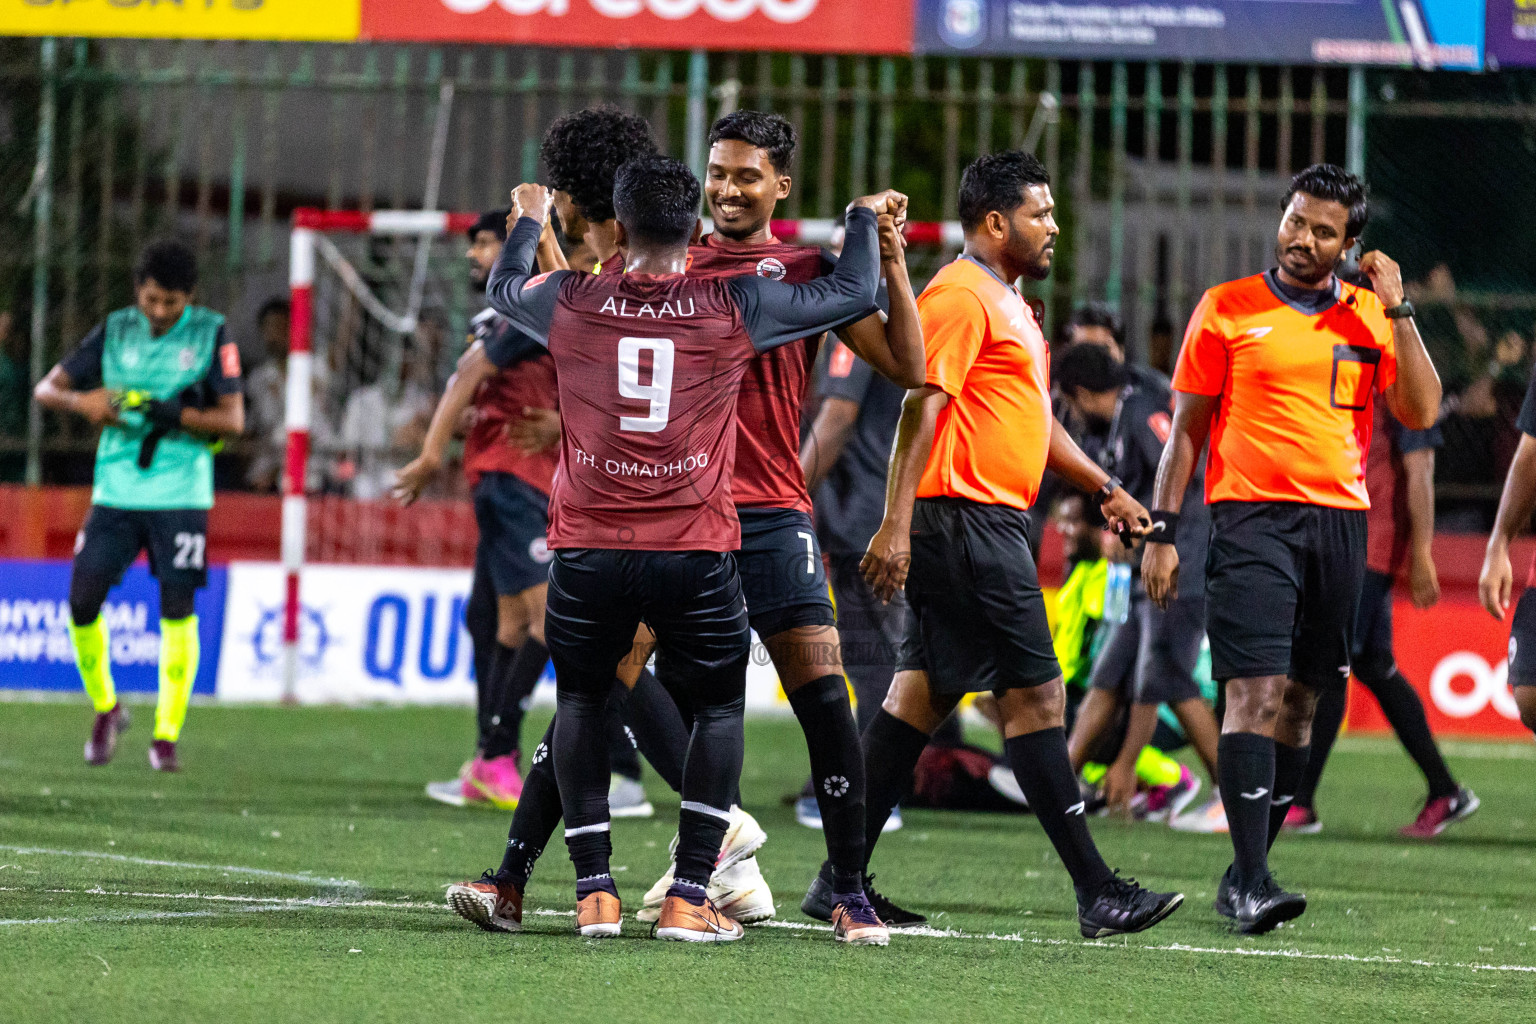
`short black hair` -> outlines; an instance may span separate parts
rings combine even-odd
[[[546,131],[541,147],[541,155],[548,172],[548,184],[554,189],[568,193],[584,218],[597,224],[615,217],[613,201],[616,171],[628,161],[655,154],[657,147],[648,122],[611,105],[598,105],[558,118]]]
[[[772,166],[781,175],[789,170],[793,162],[798,143],[797,134],[791,122],[781,115],[753,110],[737,110],[718,119],[709,132],[708,141],[711,146],[720,141],[741,141],[765,151]]]
[[[1294,176],[1282,203],[1282,210],[1286,210],[1295,194],[1303,193],[1315,198],[1337,202],[1348,210],[1346,237],[1358,239],[1369,221],[1368,198],[1368,187],[1360,177],[1336,165],[1330,164],[1315,164],[1304,169]]]
[[[475,242],[479,233],[483,231],[492,231],[500,241],[505,242],[507,236],[506,225],[506,219],[510,213],[509,209],[504,208],[499,210],[490,210],[481,213],[474,224],[466,232],[467,237],[471,244]]]
[[[1071,346],[1052,360],[1051,377],[1068,396],[1077,388],[1096,393],[1115,390],[1125,385],[1128,375],[1123,364],[1116,360],[1103,346],[1094,344],[1080,344]]]
[[[627,162],[619,169],[614,182],[613,204],[619,220],[633,239],[662,245],[683,244],[688,242],[697,221],[701,195],[701,184],[686,163],[666,157],[654,156]]]
[[[1123,318],[1106,303],[1094,301],[1079,307],[1073,311],[1068,323],[1068,327],[1096,327],[1108,329],[1116,342],[1123,350],[1125,342],[1125,330]]]
[[[289,299],[278,296],[274,296],[263,303],[256,316],[256,322],[259,326],[269,315],[278,314],[285,318],[289,318],[291,314],[291,307]]]
[[[1017,150],[1010,150],[980,157],[967,166],[962,176],[959,193],[959,213],[962,229],[972,231],[983,223],[988,213],[995,211],[1008,214],[1022,205],[1024,189],[1031,185],[1050,185],[1050,176],[1043,164],[1032,154]]]
[[[198,277],[196,257],[189,246],[175,239],[161,239],[149,242],[141,251],[132,270],[135,287],[140,286],[152,279],[163,288],[190,294],[195,288]]]

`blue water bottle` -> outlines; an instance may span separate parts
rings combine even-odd
[[[1108,565],[1104,611],[1104,620],[1116,624],[1123,624],[1128,620],[1131,579],[1131,569],[1128,564],[1116,562]]]

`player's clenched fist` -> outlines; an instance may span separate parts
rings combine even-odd
[[[1497,619],[1503,622],[1507,613],[1512,591],[1513,573],[1507,545],[1500,543],[1501,538],[1495,535],[1488,547],[1479,579],[1479,596],[1482,606]]]
[[[1141,570],[1142,581],[1148,597],[1158,608],[1166,610],[1168,604],[1178,596],[1179,557],[1174,544],[1158,543],[1148,543],[1145,549]]]
[[[1405,296],[1400,267],[1396,262],[1379,250],[1373,250],[1362,257],[1359,263],[1359,270],[1368,277],[1376,294],[1384,306],[1388,308],[1402,304]]]
[[[888,189],[881,192],[855,199],[848,208],[864,207],[873,211],[876,215],[887,214],[897,217],[899,222],[904,220],[908,200],[905,195],[894,190]]]
[[[507,226],[509,236],[518,220],[524,217],[531,217],[542,225],[548,222],[553,197],[550,189],[538,183],[522,183],[511,192],[511,208]]]

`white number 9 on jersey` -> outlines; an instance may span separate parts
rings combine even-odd
[[[650,401],[650,410],[647,416],[620,416],[620,430],[633,432],[659,432],[665,428],[669,418],[674,362],[674,345],[671,339],[624,337],[618,343],[618,389],[622,398]],[[652,352],[651,382],[645,385],[640,382],[640,355],[647,351]]]

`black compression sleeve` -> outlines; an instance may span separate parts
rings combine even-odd
[[[542,226],[538,221],[530,217],[523,217],[516,223],[488,277],[486,293],[488,304],[540,344],[546,344],[560,285],[570,271],[557,271],[535,277],[531,276]]]

